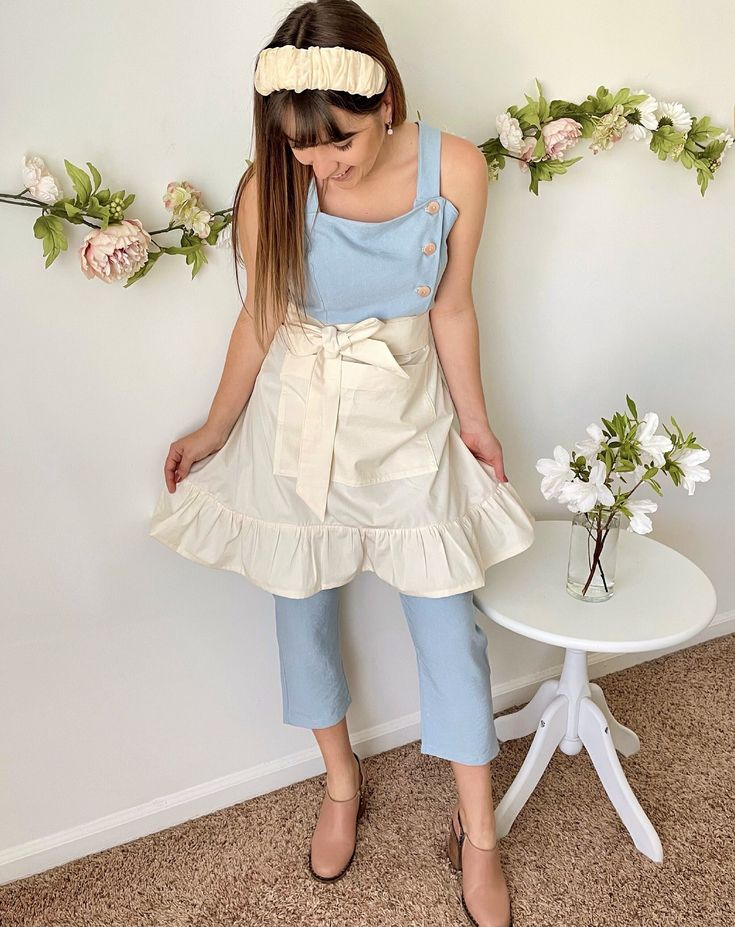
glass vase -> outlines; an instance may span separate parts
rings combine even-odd
[[[574,514],[571,525],[567,580],[566,585],[567,592],[574,597],[584,601],[595,602],[605,601],[612,596],[614,591],[617,550],[621,513],[616,511],[612,517],[608,511],[593,511]]]

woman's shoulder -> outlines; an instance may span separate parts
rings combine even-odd
[[[463,204],[486,192],[488,181],[487,164],[484,153],[470,140],[463,136],[439,129],[441,144],[441,157],[440,170],[442,195],[454,203],[461,212]]]

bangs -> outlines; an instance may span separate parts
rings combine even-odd
[[[356,134],[356,130],[343,131],[335,120],[329,105],[315,99],[315,94],[310,95],[311,99],[305,99],[306,91],[298,94],[292,93],[293,99],[285,105],[278,121],[284,142],[294,149],[299,150],[326,144],[342,143],[347,141]]]

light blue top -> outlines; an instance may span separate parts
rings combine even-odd
[[[431,308],[448,259],[446,239],[460,212],[453,203],[440,195],[440,166],[441,134],[440,129],[418,120],[418,176],[416,196],[411,210],[393,219],[375,222],[338,217],[320,211],[314,176],[310,181],[306,208],[307,292],[306,313],[325,324],[354,323],[373,316],[383,319],[404,315],[417,315]]]

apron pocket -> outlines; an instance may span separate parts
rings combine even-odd
[[[438,471],[438,463],[429,439],[428,430],[436,419],[436,412],[426,389],[426,382],[429,359],[417,363],[400,364],[409,376],[407,380],[392,379],[397,385],[387,388],[364,388],[360,381],[363,376],[372,376],[368,371],[358,369],[363,365],[350,364],[343,366],[342,389],[335,440],[332,481],[359,486]]]
[[[372,365],[344,359],[342,363],[340,391],[332,459],[331,481],[356,486],[375,483],[438,471],[438,463],[427,432],[436,420],[436,410],[427,389],[427,373],[435,355],[425,348],[406,355],[394,355],[409,378],[403,378]],[[273,461],[273,474],[296,477],[308,392],[308,380],[297,375],[282,373]],[[423,358],[417,363],[402,363],[403,358],[413,359],[417,356]]]

